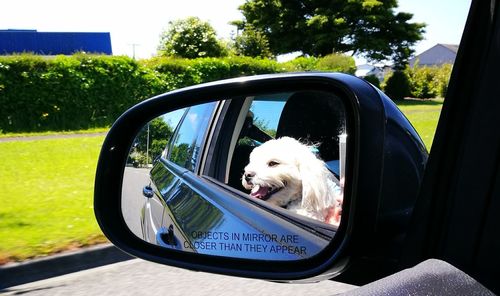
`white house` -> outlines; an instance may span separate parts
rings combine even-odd
[[[370,75],[376,76],[379,80],[379,81],[383,81],[384,77],[390,69],[391,68],[390,66],[380,65],[363,64],[358,66],[356,71],[355,74],[357,77],[361,77],[363,78]]]
[[[418,60],[418,66],[439,66],[443,64],[453,64],[455,60],[458,49],[458,45],[446,44],[436,44],[436,45],[414,57],[409,60],[410,67],[413,67]]]

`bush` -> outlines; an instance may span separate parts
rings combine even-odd
[[[454,65],[448,64],[446,64],[441,66],[437,72],[435,79],[439,82],[437,87],[438,91],[440,97],[444,98],[445,97],[447,92],[450,79],[453,66]]]
[[[400,100],[410,95],[411,94],[410,89],[410,83],[408,77],[406,73],[402,71],[394,71],[391,76],[390,74],[384,83],[384,91],[391,99],[396,100]]]
[[[375,87],[380,88],[380,81],[377,76],[376,76],[372,74],[370,75],[368,75],[364,77],[364,79],[375,86]]]
[[[448,64],[440,66],[426,67],[428,66],[421,67],[416,64],[415,66],[406,68],[405,72],[409,78],[410,84],[411,96],[417,98],[421,98],[423,99],[428,98],[445,97],[452,69],[452,65]]]
[[[356,67],[354,59],[352,57],[341,54],[330,54],[319,59],[317,65],[317,70],[337,72],[341,72],[350,74],[354,74],[356,70]]]
[[[320,71],[339,72],[353,74],[355,73],[356,69],[355,61],[352,57],[340,54],[332,54],[321,58],[311,57],[298,57],[293,60],[283,63],[283,68],[287,71]]]
[[[437,67],[416,67],[406,69],[410,80],[411,88],[411,93],[412,97],[421,98],[433,98],[439,96],[438,82],[435,78],[436,71]]]
[[[282,63],[282,67],[287,71],[312,71],[317,69],[317,67],[318,59],[314,57],[305,57],[301,56],[294,59],[284,63]]]

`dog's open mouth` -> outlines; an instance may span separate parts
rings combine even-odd
[[[268,199],[274,194],[284,188],[285,187],[276,187],[276,188],[259,185],[255,185],[252,189],[250,195],[250,196],[264,200],[264,201]]]

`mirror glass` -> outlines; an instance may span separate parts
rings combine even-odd
[[[343,188],[345,181],[347,127],[345,109],[342,99],[333,93],[313,90],[297,91],[226,98],[170,112],[152,120],[141,129],[131,147],[123,178],[122,201],[123,216],[130,229],[135,235],[149,243],[176,250],[229,257],[270,260],[295,260],[309,258],[324,249],[334,236],[342,217]]]

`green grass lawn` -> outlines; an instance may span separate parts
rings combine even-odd
[[[110,129],[108,128],[95,128],[91,129],[82,130],[70,131],[61,131],[57,132],[51,131],[42,132],[30,133],[0,133],[0,138],[19,137],[43,136],[49,135],[74,134],[80,134],[97,133],[106,132]]]
[[[104,136],[77,138],[6,142],[0,143],[0,162],[3,166],[0,170],[0,262],[25,259],[105,241],[93,215],[93,187],[98,155]]]
[[[421,137],[429,151],[431,147],[437,125],[443,102],[443,99],[435,99],[431,100],[405,100],[400,102],[396,102],[397,105],[410,121]]]

